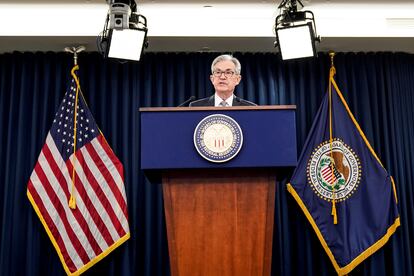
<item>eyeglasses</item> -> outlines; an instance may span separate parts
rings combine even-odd
[[[235,73],[234,71],[224,71],[216,70],[218,71],[213,71],[213,76],[217,77],[221,77],[221,76],[223,73],[225,77],[228,78],[232,77]]]

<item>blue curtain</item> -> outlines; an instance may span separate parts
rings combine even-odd
[[[124,165],[131,233],[131,239],[85,273],[87,275],[169,275],[168,251],[161,188],[160,184],[150,183],[140,169],[139,108],[153,106],[176,106],[193,95],[200,99],[214,92],[209,80],[210,64],[216,54],[206,53],[161,53],[145,54],[140,63],[121,63],[104,59],[96,53],[82,53],[79,59],[81,88],[97,122],[108,141]],[[64,271],[55,251],[26,196],[26,185],[44,142],[57,108],[68,84],[73,60],[70,55],[62,53],[12,53],[0,55],[0,275],[63,275]],[[414,191],[414,112],[414,55],[399,53],[341,53],[336,55],[337,82],[355,116],[384,165],[396,180],[402,225],[386,246],[357,267],[350,275],[414,275]],[[326,54],[320,54],[318,58],[296,61],[282,62],[276,54],[250,54],[235,53],[242,63],[242,81],[235,91],[238,96],[262,105],[273,104],[295,104],[297,108],[297,144],[300,152],[322,98],[327,89],[330,60]],[[275,220],[273,246],[272,275],[334,275],[335,271],[307,220],[284,187],[294,169],[287,169],[280,173],[276,193]]]

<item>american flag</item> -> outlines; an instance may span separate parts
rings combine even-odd
[[[85,271],[127,240],[130,236],[128,220],[127,203],[124,184],[123,167],[98,128],[90,111],[79,89],[78,81],[75,73],[77,66],[72,70],[72,79],[70,85],[56,114],[54,120],[29,181],[27,189],[27,195],[42,223],[59,256],[67,275],[76,275]],[[73,209],[68,206],[72,194],[77,206]],[[76,159],[74,153],[74,146],[76,147]],[[74,132],[76,120],[76,136]],[[74,135],[77,141],[74,145]],[[78,102],[76,107],[76,98]]]

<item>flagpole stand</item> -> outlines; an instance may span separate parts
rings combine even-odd
[[[74,56],[74,64],[76,67],[77,63],[78,55],[79,53],[84,51],[85,49],[86,51],[86,47],[81,45],[82,46],[74,47],[66,47],[64,48],[65,52],[68,52],[73,54]]]

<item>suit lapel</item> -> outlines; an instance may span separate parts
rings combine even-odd
[[[215,106],[215,100],[214,93],[208,100],[208,106]]]
[[[239,99],[235,96],[237,95],[234,95],[233,98],[232,106],[240,106],[241,105],[240,100],[237,100]]]

